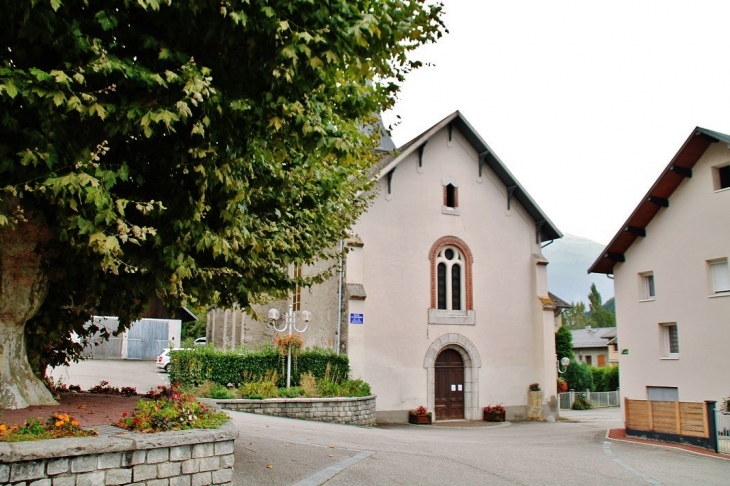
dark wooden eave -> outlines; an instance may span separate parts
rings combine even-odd
[[[669,208],[670,197],[683,181],[687,178],[691,178],[693,168],[711,144],[721,141],[730,145],[730,135],[728,135],[697,127],[691,134],[625,223],[589,269],[587,273],[595,273],[612,274],[615,263],[625,261],[625,254],[636,239],[647,236],[646,228],[657,213],[664,208]]]

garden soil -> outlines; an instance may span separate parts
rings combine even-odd
[[[10,425],[22,425],[29,418],[35,418],[45,422],[56,412],[65,413],[76,419],[82,427],[109,425],[114,424],[122,418],[123,413],[130,415],[134,414],[136,404],[142,397],[138,395],[129,397],[110,394],[94,394],[86,392],[79,393],[61,393],[59,403],[55,405],[41,406],[33,406],[22,409],[0,409],[0,424]]]

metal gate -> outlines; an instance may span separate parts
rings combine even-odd
[[[718,452],[721,453],[730,454],[730,413],[718,411],[716,413],[716,424],[718,439]]]
[[[164,320],[148,319],[142,319],[133,323],[128,332],[127,343],[127,359],[154,360],[164,349],[168,347],[168,321]]]

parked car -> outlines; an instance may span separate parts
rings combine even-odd
[[[171,349],[166,347],[158,357],[156,363],[157,368],[162,369],[166,372],[170,371],[169,370],[170,358],[170,354]],[[181,350],[186,348],[173,348],[176,350]]]
[[[201,337],[194,340],[194,346],[206,346],[207,344],[207,338],[205,337]]]

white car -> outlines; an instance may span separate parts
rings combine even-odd
[[[162,369],[167,373],[169,369],[170,359],[170,348],[165,348],[162,352],[158,357],[156,363],[157,368]],[[185,348],[173,348],[176,350],[181,350]]]
[[[202,337],[195,339],[193,343],[194,346],[206,346],[207,344],[207,338],[205,337]]]

